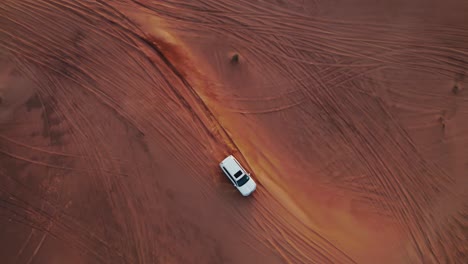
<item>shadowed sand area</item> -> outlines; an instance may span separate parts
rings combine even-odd
[[[0,256],[2,263],[374,263],[468,263],[468,39],[468,2],[459,0],[439,1],[315,1],[288,0],[264,1],[225,0],[219,1],[127,1],[5,0],[0,3]],[[257,192],[244,199],[219,170],[218,162],[232,152],[257,180]]]

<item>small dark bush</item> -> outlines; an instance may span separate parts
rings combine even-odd
[[[237,54],[234,54],[231,58],[231,62],[234,63],[238,63],[239,61],[239,54],[235,53]]]
[[[452,93],[456,95],[458,94],[460,90],[457,84],[455,84],[452,89]]]

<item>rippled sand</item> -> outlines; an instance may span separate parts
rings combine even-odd
[[[0,243],[1,263],[400,263],[468,263],[468,58],[468,3],[464,1],[343,1],[233,1],[127,1],[3,0],[0,4]],[[217,163],[231,152],[247,167],[259,185],[252,197],[242,198],[221,172]]]

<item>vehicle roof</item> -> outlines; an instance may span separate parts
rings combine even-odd
[[[238,164],[235,158],[231,155],[227,157],[221,162],[222,167],[223,165],[229,173],[230,174],[234,177],[235,177],[234,175],[237,171],[241,170],[244,174],[245,173],[244,169]],[[236,177],[236,179],[238,178],[240,177]]]

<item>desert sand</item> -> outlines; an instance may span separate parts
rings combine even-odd
[[[0,263],[416,263],[468,263],[468,2],[460,0],[436,1],[315,1],[289,0],[263,1],[227,0],[189,1],[109,0],[87,1],[55,0],[2,0],[0,8]],[[244,199],[219,169],[218,162],[231,153],[238,158],[257,182],[257,192]]]

